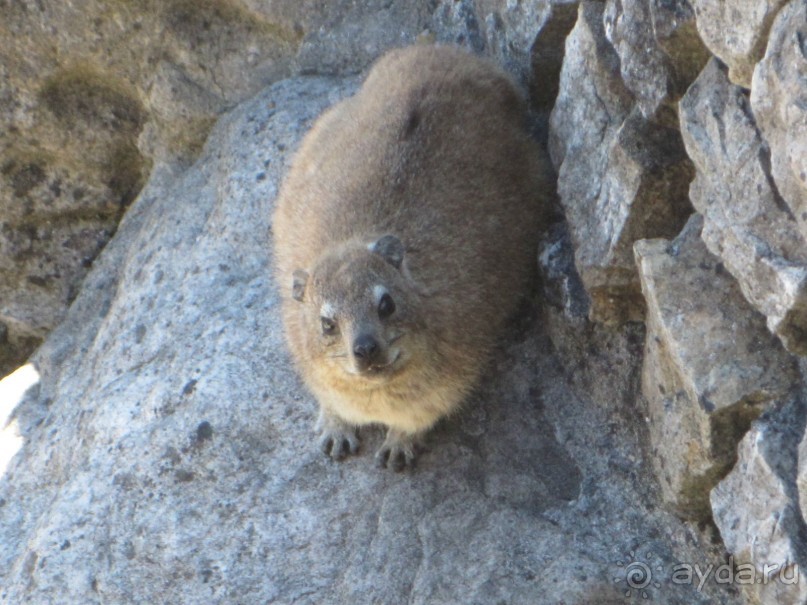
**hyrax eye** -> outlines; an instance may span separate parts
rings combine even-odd
[[[378,309],[378,314],[381,319],[385,319],[392,315],[395,312],[396,308],[395,304],[391,296],[386,292],[381,298],[379,302]]]
[[[336,322],[329,318],[321,317],[321,326],[323,335],[331,335],[335,334],[337,329]]]

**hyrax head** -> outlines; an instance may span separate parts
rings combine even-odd
[[[408,360],[404,338],[415,325],[416,294],[402,270],[404,246],[396,236],[386,235],[370,243],[346,245],[322,257],[310,271],[298,270],[294,272],[292,296],[303,306],[308,354],[318,361],[352,376],[375,380],[388,379],[401,370]]]

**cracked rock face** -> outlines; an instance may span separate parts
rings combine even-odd
[[[764,53],[768,33],[777,12],[788,0],[690,0],[695,12],[698,31],[709,50],[729,67],[728,76],[732,82],[746,88],[750,86],[754,67]]]
[[[590,319],[608,324],[644,319],[644,305],[632,254],[633,243],[641,238],[675,236],[691,211],[686,193],[692,170],[676,129],[645,120],[633,96],[619,75],[620,59],[606,38],[603,22],[603,6],[598,3],[581,3],[577,23],[568,38],[559,94],[550,121],[550,152],[558,174],[558,193],[566,215],[575,249],[575,263],[591,300]]]
[[[635,252],[644,294],[648,302],[648,327],[641,389],[648,403],[654,466],[666,500],[688,517],[703,519],[709,516],[709,491],[736,463],[736,446],[754,419],[768,406],[786,396],[799,377],[793,360],[766,328],[765,319],[743,297],[739,288],[720,260],[709,252],[700,238],[702,218],[696,214],[676,240],[643,240],[636,243]]]
[[[801,478],[804,447],[799,444],[804,433],[807,412],[802,394],[784,401],[759,419],[739,444],[737,466],[710,494],[715,521],[728,550],[734,555],[734,563],[747,574],[742,583],[747,602],[756,605],[770,604],[795,605],[807,600],[807,542],[804,537],[807,532],[795,480],[797,459]]]
[[[642,0],[627,2],[620,0],[609,0],[606,4],[604,19],[606,35],[620,58],[620,71],[622,79],[635,97],[643,116],[648,119],[655,117],[661,105],[677,100],[699,73],[709,56],[695,28],[694,12],[687,0],[664,1],[654,0]]]
[[[652,0],[591,2],[487,0],[319,1],[181,0],[0,2],[0,377],[41,344],[29,364],[0,383],[0,602],[320,603],[324,602],[612,604],[645,597],[661,604],[803,603],[807,564],[804,361],[796,372],[794,357],[807,355],[807,209],[805,205],[805,4],[799,0]],[[538,239],[539,300],[519,317],[482,385],[460,413],[437,426],[415,473],[398,475],[376,472],[364,456],[338,466],[320,455],[312,429],[316,405],[291,370],[281,337],[267,232],[279,180],[300,137],[320,111],[356,89],[358,75],[387,48],[431,41],[454,43],[495,59],[519,78],[528,92],[536,138],[547,140],[558,175],[556,214]],[[764,574],[765,565],[785,563],[790,583],[674,582],[671,572],[682,563],[713,569],[731,562]],[[627,582],[631,562],[646,564],[653,577],[641,590]],[[382,437],[370,429],[363,436],[367,455]]]
[[[528,314],[518,323],[484,383],[462,412],[434,430],[414,474],[379,472],[362,455],[341,465],[326,459],[316,447],[313,430],[316,405],[294,374],[283,343],[267,233],[272,201],[291,151],[317,114],[356,88],[353,80],[302,78],[277,83],[221,119],[198,163],[186,170],[157,169],[96,262],[67,318],[31,360],[41,377],[15,409],[10,427],[20,435],[21,447],[0,478],[0,601],[17,602],[321,603],[326,602],[443,603],[469,602],[616,603],[624,600],[626,556],[651,556],[661,570],[653,594],[672,603],[737,603],[723,586],[674,585],[668,576],[677,560],[717,561],[717,553],[690,528],[659,507],[639,452],[640,440],[630,422],[642,328],[567,337],[559,362],[543,321]],[[371,453],[382,435],[367,431],[365,450]]]
[[[682,133],[687,150],[698,171],[690,190],[691,202],[704,217],[703,239],[712,253],[720,257],[741,286],[744,295],[767,319],[769,329],[780,337],[788,349],[799,354],[807,354],[807,245],[793,213],[783,199],[771,174],[770,150],[756,127],[746,93],[730,83],[724,70],[716,60],[712,59],[680,103]]]
[[[779,192],[794,216],[803,236],[807,238],[807,89],[804,84],[807,76],[807,8],[804,3],[794,1],[789,3],[779,14],[773,24],[765,56],[755,69],[750,98],[752,110],[759,129],[770,149],[770,171]]]

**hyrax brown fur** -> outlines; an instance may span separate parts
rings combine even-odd
[[[388,427],[387,438],[376,456],[380,464],[397,470],[413,462],[415,439],[441,418],[455,410],[472,389],[531,278],[535,264],[539,217],[546,190],[542,183],[543,161],[525,130],[525,102],[511,79],[491,63],[455,48],[418,46],[390,52],[375,64],[358,93],[324,113],[304,139],[282,187],[273,220],[277,272],[283,291],[283,313],[286,335],[295,362],[319,403],[323,450],[337,460],[358,450],[357,426],[377,423]]]

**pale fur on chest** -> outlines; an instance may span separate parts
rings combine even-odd
[[[433,426],[436,421],[456,410],[467,395],[470,382],[467,377],[450,377],[437,371],[408,372],[405,379],[394,380],[389,383],[372,388],[336,376],[326,368],[316,366],[308,369],[309,385],[323,408],[335,414],[347,422],[354,425],[379,424],[410,433],[424,431]]]

